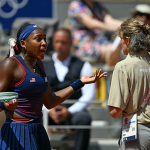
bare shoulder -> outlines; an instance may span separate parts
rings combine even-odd
[[[2,69],[10,71],[11,70],[15,70],[19,64],[18,63],[14,58],[10,57],[8,58],[6,58],[1,62],[0,67],[2,71]]]
[[[7,58],[3,60],[0,65],[0,91],[5,91],[10,84],[16,83],[22,78],[20,77],[21,78],[17,77],[22,75],[20,71],[21,70],[17,71],[19,67],[19,63],[13,58]]]

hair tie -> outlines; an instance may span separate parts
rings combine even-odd
[[[17,45],[15,45],[14,48],[16,51],[20,52],[20,51]]]
[[[14,38],[10,38],[8,43],[10,46],[10,53],[9,57],[13,56],[15,54],[14,47],[16,44],[16,40]]]

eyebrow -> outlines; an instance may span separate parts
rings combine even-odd
[[[35,34],[35,36],[44,36],[42,35],[46,36],[46,34]]]
[[[44,36],[42,35],[46,36],[46,34],[35,34],[35,36]],[[33,34],[35,33],[30,33]]]

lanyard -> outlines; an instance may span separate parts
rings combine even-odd
[[[144,107],[147,103],[150,97],[150,88],[146,97],[142,103],[141,106],[143,109]]]

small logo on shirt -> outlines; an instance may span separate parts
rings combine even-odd
[[[37,25],[33,25],[33,27],[37,27]]]
[[[32,78],[31,77],[30,82],[36,82],[35,78]]]
[[[150,72],[150,69],[140,69],[140,72]]]
[[[47,80],[48,82],[47,77],[43,77],[45,78],[45,82],[47,82]]]

